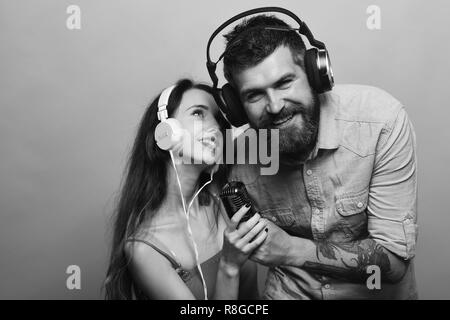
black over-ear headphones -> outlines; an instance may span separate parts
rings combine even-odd
[[[307,25],[302,21],[292,12],[283,8],[277,7],[262,7],[243,12],[231,18],[218,27],[209,38],[207,46],[207,66],[208,72],[213,82],[213,86],[214,98],[221,109],[225,114],[232,125],[238,127],[247,123],[248,121],[246,114],[239,97],[239,96],[228,82],[220,90],[218,87],[218,78],[216,72],[217,63],[224,57],[225,53],[224,51],[217,61],[213,62],[210,57],[210,46],[213,40],[222,30],[235,21],[250,15],[267,12],[278,12],[290,16],[299,24],[299,28],[294,28],[279,26],[269,26],[260,28],[284,31],[297,31],[306,37],[313,48],[307,50],[304,57],[305,69],[310,85],[316,93],[322,93],[331,90],[334,84],[334,80],[329,56],[324,43],[315,39],[312,34]]]

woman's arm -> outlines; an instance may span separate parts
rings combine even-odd
[[[236,212],[229,222],[224,234],[224,240],[221,259],[219,263],[219,269],[218,269],[214,299],[221,299],[234,300],[240,298],[252,299],[258,296],[256,282],[256,269],[254,273],[255,279],[247,278],[252,270],[252,264],[248,264],[248,257],[256,248],[262,244],[267,236],[265,219],[261,219],[260,215],[256,214],[247,221],[238,225],[240,220],[249,209],[249,207],[243,207]],[[254,293],[249,293],[254,289]]]
[[[225,299],[234,300],[239,298],[240,294],[240,286],[241,270],[248,268],[242,268],[243,264],[247,261],[249,256],[265,239],[267,235],[265,231],[266,221],[257,214],[247,221],[242,223],[238,226],[240,220],[248,210],[248,208],[243,207],[233,216],[224,233],[224,241],[221,258],[219,264],[216,281],[216,289],[214,293],[214,299]],[[149,297],[154,299],[181,300],[195,299],[195,297],[173,268],[169,261],[158,252],[146,244],[138,242],[128,242],[125,247],[125,254],[132,259],[129,267],[134,281],[139,284],[140,289]],[[245,285],[244,291],[250,290],[248,285]],[[247,276],[249,272],[246,272],[242,275]]]
[[[234,300],[238,299],[239,292],[239,288],[240,272],[239,267],[227,264],[224,259],[220,259],[216,282],[216,289],[214,295],[214,300]]]
[[[128,242],[125,247],[125,251],[128,257],[131,257],[130,270],[135,283],[139,283],[139,287],[147,296],[157,300],[191,300],[195,299],[192,293],[176,272],[168,260],[155,250],[146,244],[138,242]]]

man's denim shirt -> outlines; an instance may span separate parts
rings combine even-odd
[[[417,175],[414,130],[403,106],[395,99],[384,91],[373,87],[353,85],[336,86],[331,92],[320,95],[321,107],[318,142],[310,157],[302,166],[295,168],[280,165],[277,175],[260,175],[259,165],[234,165],[230,179],[244,182],[248,191],[261,215],[277,224],[291,235],[318,241],[348,242],[370,237],[393,253],[405,260],[414,258],[417,235]],[[417,298],[413,261],[410,261],[406,274],[400,282],[394,284],[381,281],[381,289],[369,289],[366,283],[352,283],[308,272],[299,267],[281,266],[269,269],[264,292],[264,299],[409,299]]]

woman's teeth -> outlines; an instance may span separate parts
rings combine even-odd
[[[201,142],[206,146],[212,149],[215,149],[216,147],[216,143],[214,142],[210,139],[200,139],[200,143]]]

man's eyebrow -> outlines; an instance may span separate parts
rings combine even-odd
[[[290,72],[291,73],[288,73],[283,76],[278,80],[274,83],[275,88],[276,87],[282,85],[283,82],[295,76],[295,74]]]
[[[282,76],[272,84],[273,87],[277,87],[279,86],[285,81],[292,77],[295,77],[295,74],[292,72],[288,72]],[[249,88],[242,91],[241,92],[241,96],[244,97],[250,93],[257,93],[264,90],[263,88]]]
[[[246,89],[241,92],[241,96],[244,97],[251,93],[257,93],[263,91],[263,89],[259,88],[250,88]]]

